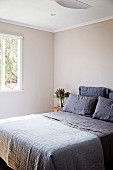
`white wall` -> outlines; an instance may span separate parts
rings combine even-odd
[[[11,34],[19,35],[24,37],[23,42],[23,86],[24,90],[20,92],[0,92],[0,118],[2,118],[20,115],[36,113],[46,112],[50,111],[53,105],[53,43],[53,34],[51,33],[46,32],[33,29],[25,28],[26,27],[15,26],[10,24],[0,23],[0,33],[4,33]]]
[[[113,20],[109,20],[109,21],[99,23],[70,30],[57,33],[54,36],[54,90],[59,87],[63,87],[67,90],[76,93],[78,93],[78,88],[80,85],[91,86],[102,86],[107,87],[113,89]]]

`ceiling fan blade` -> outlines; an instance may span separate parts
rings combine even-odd
[[[60,5],[67,8],[80,9],[86,9],[91,7],[91,6],[80,1],[76,0],[52,0],[54,1]]]

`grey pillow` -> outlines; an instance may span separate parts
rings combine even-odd
[[[110,92],[109,95],[109,99],[113,99],[113,92]]]
[[[105,97],[99,97],[98,101],[94,114],[93,113],[93,118],[95,118],[99,119],[113,122],[113,100],[104,98]]]
[[[77,114],[86,115],[91,115],[93,114],[96,107],[97,101],[97,99],[96,98],[83,96],[78,95],[70,94],[69,98],[67,100],[65,105],[63,109],[63,111],[69,112]]]
[[[108,99],[109,93],[109,89],[102,87],[90,87],[80,86],[79,89],[79,95],[85,96],[96,97],[98,98],[99,96],[103,97],[107,97]]]

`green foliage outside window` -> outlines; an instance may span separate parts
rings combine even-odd
[[[4,45],[5,49],[4,48],[5,52],[5,57],[4,61],[5,67],[5,71],[4,75],[5,82],[4,87],[5,85],[5,89],[15,89],[18,83],[18,39],[16,38],[4,38],[5,46]],[[2,56],[3,48],[2,43],[2,39],[0,39],[0,85],[1,87],[1,81],[2,81],[1,77],[4,77],[2,76],[3,74]]]
[[[10,38],[6,38],[5,41],[5,85],[10,88],[13,89],[16,84],[17,84],[18,80],[17,74],[18,72],[18,40],[16,39]]]

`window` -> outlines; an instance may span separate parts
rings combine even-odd
[[[0,91],[5,90],[21,90],[21,81],[22,77],[21,72],[22,65],[21,60],[22,48],[22,38],[20,37],[5,35],[1,35],[0,33]]]

